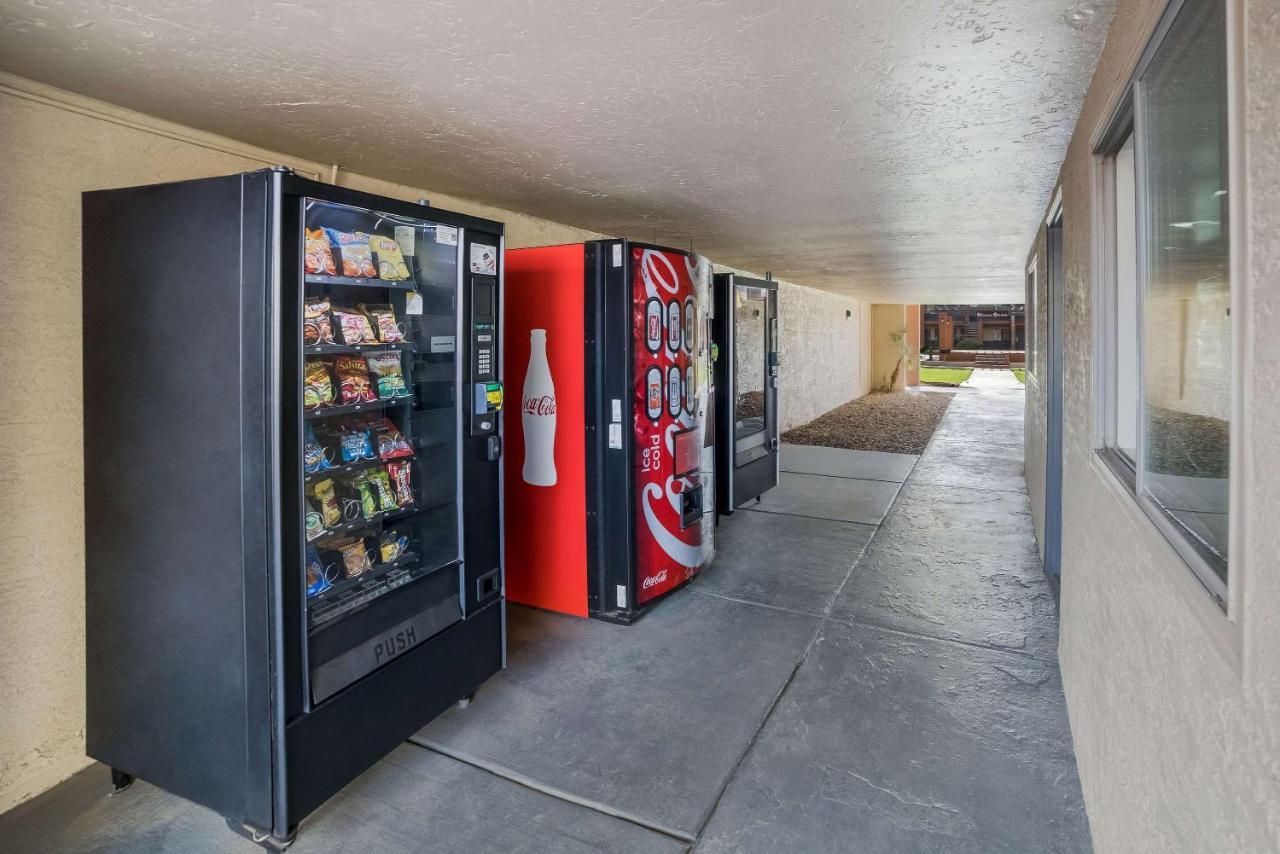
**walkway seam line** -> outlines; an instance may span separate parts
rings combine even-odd
[[[696,840],[684,832],[662,826],[630,813],[539,782],[519,772],[482,758],[461,752],[449,750],[415,735],[408,738],[407,743],[454,760],[535,792],[612,817],[687,845]]]
[[[1056,659],[1041,656],[1015,649],[995,646],[954,638],[948,638],[917,631],[902,629],[858,617],[853,617],[846,619],[839,617],[830,617],[832,621],[845,625],[856,626],[891,632],[908,637],[953,644],[984,651],[1020,656],[1040,663],[1057,664]]]
[[[758,741],[781,700],[793,682],[800,669],[807,660],[818,640],[836,602],[872,543],[881,525],[877,523],[866,543],[852,563],[821,614],[817,618],[814,630],[802,653],[770,703],[757,726],[721,785],[714,799],[699,822],[694,842],[695,851],[705,829],[709,825],[722,801],[725,794]],[[902,493],[903,484],[899,484],[880,522],[885,520]]]

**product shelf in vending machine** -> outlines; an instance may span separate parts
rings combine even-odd
[[[445,707],[474,691],[505,659],[501,569],[501,363],[498,341],[503,228],[499,223],[323,184],[277,169],[197,181],[88,193],[84,199],[86,501],[98,511],[87,522],[88,754],[110,765],[119,785],[137,776],[220,812],[234,828],[261,841],[285,845],[307,814]]]

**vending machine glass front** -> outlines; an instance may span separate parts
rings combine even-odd
[[[460,560],[458,367],[457,362],[459,251],[459,229],[426,221],[307,198],[305,205],[304,285],[301,311],[303,436],[302,443],[305,513],[304,565],[308,631],[316,633]]]

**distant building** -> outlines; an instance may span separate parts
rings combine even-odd
[[[995,305],[923,305],[921,313],[921,351],[946,353],[955,350],[987,350],[1024,351],[1026,342],[1024,307],[1021,303]]]

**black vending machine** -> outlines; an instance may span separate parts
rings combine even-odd
[[[501,542],[501,224],[314,182],[280,168],[220,178],[86,193],[83,200],[84,417],[86,528],[87,754],[111,766],[117,788],[136,776],[223,814],[234,829],[269,847],[287,845],[302,818],[449,705],[469,695],[504,664],[505,634]]]
[[[714,275],[715,309],[713,331],[717,347],[716,372],[717,471],[721,473],[717,507],[722,515],[731,515],[735,509],[777,485],[779,477],[778,394],[779,355],[777,282],[750,278],[732,272]]]

